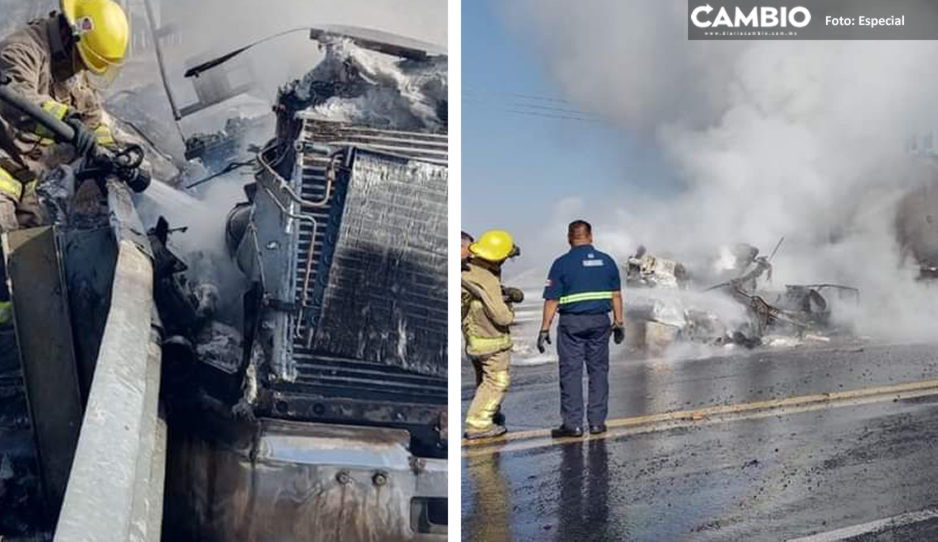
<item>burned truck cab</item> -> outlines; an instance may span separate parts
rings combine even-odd
[[[240,363],[199,368],[199,393],[169,402],[171,428],[164,532],[174,540],[401,540],[446,540],[447,351],[446,330],[447,141],[444,85],[440,90],[432,74],[445,73],[445,60],[400,44],[345,38],[328,44],[325,61],[306,78],[282,89],[276,105],[277,135],[259,151],[254,182],[244,188],[248,200],[231,210],[225,235],[229,251],[250,285],[243,298],[243,354]],[[367,72],[371,55],[380,55],[386,67],[437,90],[432,96],[419,92],[416,103],[404,88],[388,88],[386,81]],[[385,104],[400,99],[399,111],[377,116],[371,104]]]

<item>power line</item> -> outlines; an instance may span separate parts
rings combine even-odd
[[[503,91],[483,90],[470,86],[464,85],[463,101],[469,105],[475,105],[510,114],[592,123],[600,123],[604,122],[604,117],[597,113],[562,107],[557,107],[545,104],[558,104],[567,105],[571,103],[564,99],[522,93]],[[498,96],[509,98],[499,100]]]
[[[558,113],[571,114],[579,116],[596,117],[598,121],[602,117],[595,113],[573,109],[552,107],[535,104],[519,102],[506,102],[502,104],[493,101],[464,96],[463,99],[469,101],[469,102],[476,101],[476,103],[494,103],[498,105],[507,105],[514,107],[519,107],[531,109],[540,110]]]
[[[582,111],[578,109],[570,109],[562,107],[552,107],[544,105],[520,102],[504,101],[498,101],[470,96],[463,96],[463,102],[473,104],[482,104],[502,107],[506,106],[541,112],[556,113],[588,118],[592,120],[601,121],[604,117],[600,114],[587,111]]]
[[[601,123],[604,121],[599,118],[593,118],[570,115],[553,114],[536,112],[535,111],[515,109],[500,107],[489,106],[489,109],[496,111],[512,114],[555,119],[576,121],[590,123]],[[469,102],[470,104],[477,105],[486,105],[484,104]]]
[[[483,90],[464,85],[464,91],[474,92],[482,94],[488,94],[508,96],[518,97],[533,100],[553,102],[564,103],[569,104],[570,102],[564,99],[530,94],[503,91]]]

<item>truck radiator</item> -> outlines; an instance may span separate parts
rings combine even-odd
[[[292,184],[304,201],[317,204],[302,211],[316,222],[298,221],[294,280],[297,311],[288,319],[292,338],[290,362],[294,377],[270,384],[284,409],[292,410],[315,397],[344,401],[341,410],[353,417],[363,416],[358,401],[438,405],[446,403],[446,332],[447,136],[366,128],[308,117],[296,142],[297,151]],[[331,418],[323,410],[336,402],[315,403],[317,414]],[[349,149],[338,157],[334,154],[338,149]]]

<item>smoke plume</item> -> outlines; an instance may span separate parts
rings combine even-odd
[[[929,339],[938,329],[938,291],[915,281],[914,262],[902,260],[894,226],[897,201],[925,176],[904,150],[909,136],[934,128],[938,117],[938,46],[935,42],[687,41],[686,32],[687,3],[682,0],[592,1],[512,0],[504,12],[511,28],[525,37],[562,93],[579,108],[599,113],[624,131],[656,143],[683,184],[679,192],[663,198],[636,194],[630,201],[584,217],[598,228],[597,242],[622,259],[641,242],[654,253],[669,253],[692,264],[714,254],[715,245],[744,241],[768,253],[782,235],[787,239],[775,261],[775,283],[840,282],[861,288],[862,306],[855,318],[859,332],[889,339]],[[558,208],[558,219],[574,218],[565,206]],[[652,185],[654,178],[630,183]]]

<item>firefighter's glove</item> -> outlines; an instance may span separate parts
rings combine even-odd
[[[540,353],[545,353],[545,344],[552,344],[550,339],[549,330],[541,330],[538,335],[537,342],[537,348]]]
[[[518,304],[524,301],[524,295],[523,291],[517,288],[511,287],[503,287],[502,289],[503,297],[506,303]]]
[[[624,324],[620,323],[618,324],[614,324],[612,328],[613,338],[614,343],[617,345],[621,344],[625,340],[625,335]]]
[[[76,115],[72,117],[66,118],[65,122],[74,130],[74,136],[71,142],[75,149],[78,156],[83,158],[88,157],[92,157],[96,154],[97,146],[97,139],[93,131],[88,128]]]

